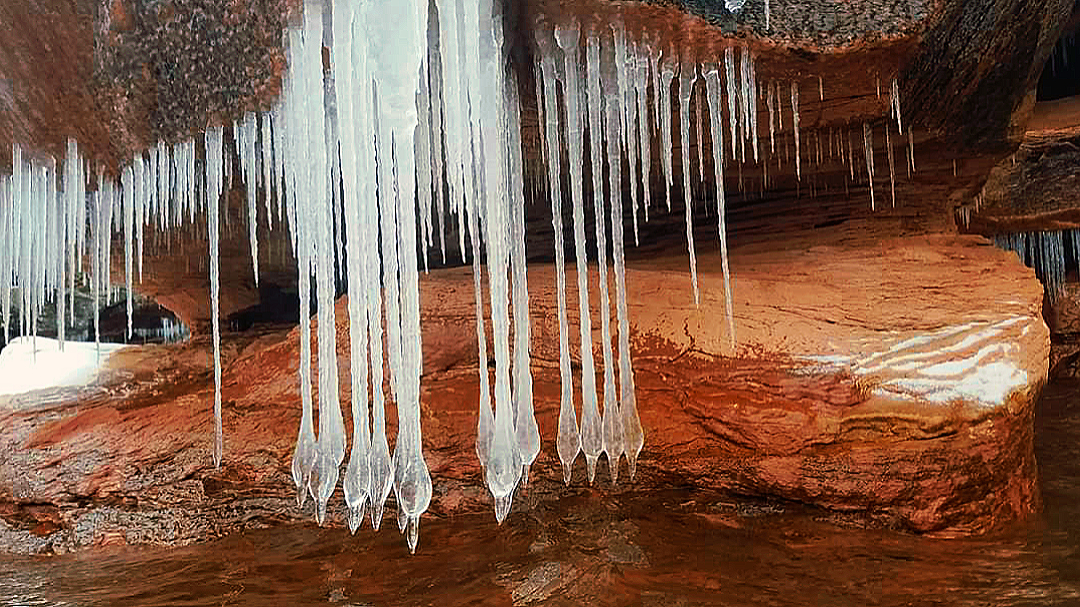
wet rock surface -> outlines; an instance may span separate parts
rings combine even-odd
[[[1031,273],[977,238],[917,237],[876,245],[840,232],[836,240],[812,250],[737,250],[734,260],[738,349],[729,350],[715,254],[702,253],[702,307],[693,308],[680,257],[632,264],[628,276],[638,402],[647,439],[634,484],[622,473],[615,488],[603,463],[594,488],[584,488],[584,467],[579,461],[571,488],[562,486],[553,444],[559,389],[553,342],[551,267],[540,266],[530,271],[536,407],[543,443],[527,488],[515,498],[514,512],[528,513],[568,494],[593,491],[617,500],[674,486],[705,488],[742,499],[753,497],[813,505],[860,525],[881,525],[945,536],[996,530],[1039,506],[1031,444],[1034,399],[1046,377],[1047,331],[1039,316],[1042,289]],[[182,544],[235,531],[305,521],[311,513],[297,509],[289,469],[300,409],[297,388],[297,330],[234,334],[224,342],[225,459],[221,470],[212,469],[212,383],[207,342],[197,337],[187,344],[137,348],[113,355],[113,378],[81,393],[34,394],[5,400],[0,411],[0,496],[6,528],[0,535],[6,551],[63,550],[109,542]],[[436,485],[430,517],[491,512],[473,450],[478,385],[476,350],[472,337],[471,275],[466,269],[432,271],[421,283],[425,362],[422,401],[425,455]],[[1012,331],[990,336],[1005,347],[1004,359],[1025,373],[1024,382],[998,403],[904,395],[885,388],[899,376],[913,377],[950,357],[895,347],[906,340],[947,328],[1007,321]],[[897,363],[875,369],[860,363],[822,365],[820,357],[873,357],[882,352],[898,354]],[[633,547],[612,539],[605,548],[617,561],[641,559]],[[521,593],[542,593],[546,583],[542,571]],[[340,495],[331,502],[335,527],[345,521]],[[338,301],[339,339],[348,333],[344,301]],[[913,370],[898,363],[928,356]],[[349,400],[347,378],[341,384],[343,403]],[[978,344],[980,333],[957,334]],[[396,411],[389,405],[391,442]],[[842,272],[848,287],[833,286]]]

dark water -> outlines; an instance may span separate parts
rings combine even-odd
[[[13,558],[0,566],[0,605],[115,605],[119,606],[268,605],[462,605],[466,604],[635,605],[837,605],[1080,606],[1080,382],[1058,382],[1047,387],[1038,408],[1036,449],[1046,510],[999,536],[961,540],[932,539],[887,531],[846,528],[790,508],[734,504],[713,493],[674,490],[644,496],[582,492],[512,515],[500,529],[489,514],[423,520],[419,553],[410,557],[390,515],[380,534],[366,528],[353,537],[343,530],[297,527],[246,533],[211,543],[178,549],[126,548],[95,550],[57,557]]]

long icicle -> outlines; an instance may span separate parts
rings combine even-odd
[[[724,281],[726,315],[728,324],[730,341],[733,352],[736,345],[728,257],[726,230],[726,208],[723,165],[723,128],[720,111],[722,104],[721,99],[719,70],[714,66],[709,66],[705,73],[709,93],[708,97],[711,122],[712,145],[718,221],[718,236],[721,248],[721,258]]]
[[[574,461],[580,451],[581,445],[576,413],[573,402],[573,387],[570,364],[566,307],[565,252],[563,239],[559,123],[556,104],[555,77],[556,69],[554,60],[556,51],[551,34],[538,28],[536,38],[541,58],[541,71],[544,77],[545,131],[549,185],[555,241],[555,271],[557,291],[557,311],[559,327],[559,362],[561,382],[561,396],[557,438],[557,451],[562,465],[564,481],[569,486]],[[612,87],[604,91],[609,100],[619,94],[613,75]]]
[[[608,286],[607,238],[605,224],[606,207],[604,203],[603,178],[603,161],[602,102],[600,74],[601,65],[599,36],[594,33],[587,38],[586,60],[587,88],[589,99],[594,101],[588,104],[590,155],[593,180],[593,208],[595,221],[600,299],[600,308],[604,381],[603,386],[603,408],[601,420],[603,431],[602,451],[606,454],[613,485],[617,482],[619,463],[623,450],[624,433],[615,382],[615,362],[613,356],[611,340],[611,309]],[[646,114],[641,111],[639,124],[646,125]],[[643,96],[639,96],[639,104],[643,104]],[[643,144],[642,149],[647,150],[647,146]]]

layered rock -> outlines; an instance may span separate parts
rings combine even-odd
[[[605,466],[598,474],[597,490],[632,494],[677,484],[716,489],[733,494],[800,501],[867,522],[944,535],[990,531],[1038,507],[1032,444],[1033,401],[1046,377],[1048,332],[1040,317],[1041,287],[1030,271],[977,237],[930,236],[868,241],[855,228],[809,247],[744,246],[733,257],[737,347],[729,346],[716,253],[701,253],[702,304],[693,306],[683,256],[668,256],[634,262],[628,270],[633,359],[646,441],[635,482],[611,487]],[[104,541],[183,543],[235,530],[309,518],[296,508],[289,469],[299,416],[297,336],[296,331],[235,335],[226,341],[224,387],[225,459],[221,471],[212,468],[212,389],[206,343],[133,349],[113,356],[114,379],[80,394],[28,395],[3,401],[0,494],[7,530],[0,534],[6,549],[64,549]],[[470,273],[460,268],[432,272],[421,281],[424,338],[423,448],[436,485],[430,517],[490,509],[473,450],[478,388]],[[536,406],[543,449],[514,511],[582,489],[585,469],[578,461],[572,488],[561,486],[554,441],[559,395],[551,266],[535,266],[529,274]],[[348,344],[343,299],[338,302],[339,344]],[[345,372],[340,387],[347,404],[349,383]],[[340,365],[347,367],[347,345],[339,349]],[[335,525],[344,521],[339,493]]]

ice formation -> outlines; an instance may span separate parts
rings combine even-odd
[[[533,405],[525,231],[525,176],[518,82],[508,68],[501,1],[427,0],[305,0],[301,22],[284,32],[287,66],[281,96],[269,111],[242,113],[231,125],[235,168],[222,125],[183,142],[160,142],[109,176],[101,166],[93,176],[73,139],[62,162],[29,158],[15,145],[12,176],[0,178],[0,311],[7,341],[12,324],[13,299],[31,336],[43,305],[56,302],[63,349],[66,305],[85,256],[95,305],[110,296],[113,236],[122,238],[130,336],[134,282],[141,279],[146,225],[162,233],[206,221],[214,358],[214,464],[220,467],[223,456],[219,255],[221,197],[235,176],[244,182],[247,236],[255,282],[259,282],[260,230],[286,229],[298,265],[301,416],[291,470],[300,506],[311,495],[321,524],[340,479],[351,531],[356,532],[368,511],[377,530],[391,491],[411,551],[417,547],[419,520],[431,501],[432,481],[424,458],[420,412],[421,342],[419,266],[437,246],[445,262],[447,230],[457,226],[460,259],[471,261],[474,277],[479,388],[476,451],[498,520],[504,520],[541,447]],[[556,447],[568,485],[578,453],[583,453],[590,483],[602,453],[615,483],[624,454],[633,480],[645,438],[637,410],[631,354],[624,225],[628,220],[639,243],[639,211],[649,221],[654,141],[668,211],[676,184],[673,131],[677,129],[692,300],[700,301],[694,236],[691,140],[696,139],[697,180],[703,185],[711,161],[715,206],[729,340],[736,347],[726,222],[725,163],[736,162],[742,189],[742,163],[761,165],[763,190],[793,144],[795,177],[803,179],[798,80],[790,81],[788,100],[778,80],[758,81],[756,58],[749,48],[728,45],[714,62],[677,52],[648,33],[631,31],[617,18],[605,23],[537,22],[533,33],[541,157],[552,214],[561,392]],[[352,427],[347,435],[338,394],[335,286],[343,277],[347,286]],[[571,362],[563,205],[567,188],[575,265],[580,355],[580,424]],[[1036,237],[1005,242],[1024,256],[1034,241],[1048,281],[1060,280],[1061,239]],[[818,166],[835,151],[843,163],[844,132],[811,131]],[[315,425],[311,360],[311,290],[313,278],[317,312],[318,429]],[[898,82],[891,81],[887,114],[902,135]],[[865,158],[873,202],[873,126],[863,124]],[[397,439],[392,452],[387,437],[386,399],[397,403]],[[597,385],[593,327],[598,313],[602,381]],[[891,193],[896,204],[892,137],[886,124]],[[768,109],[768,147],[759,134],[761,97]],[[850,128],[845,130],[848,169],[855,180]],[[914,171],[913,136],[908,125],[908,169]],[[592,284],[598,285],[599,306],[589,300]],[[789,129],[782,116],[790,104]],[[727,2],[736,13],[743,2]]]

